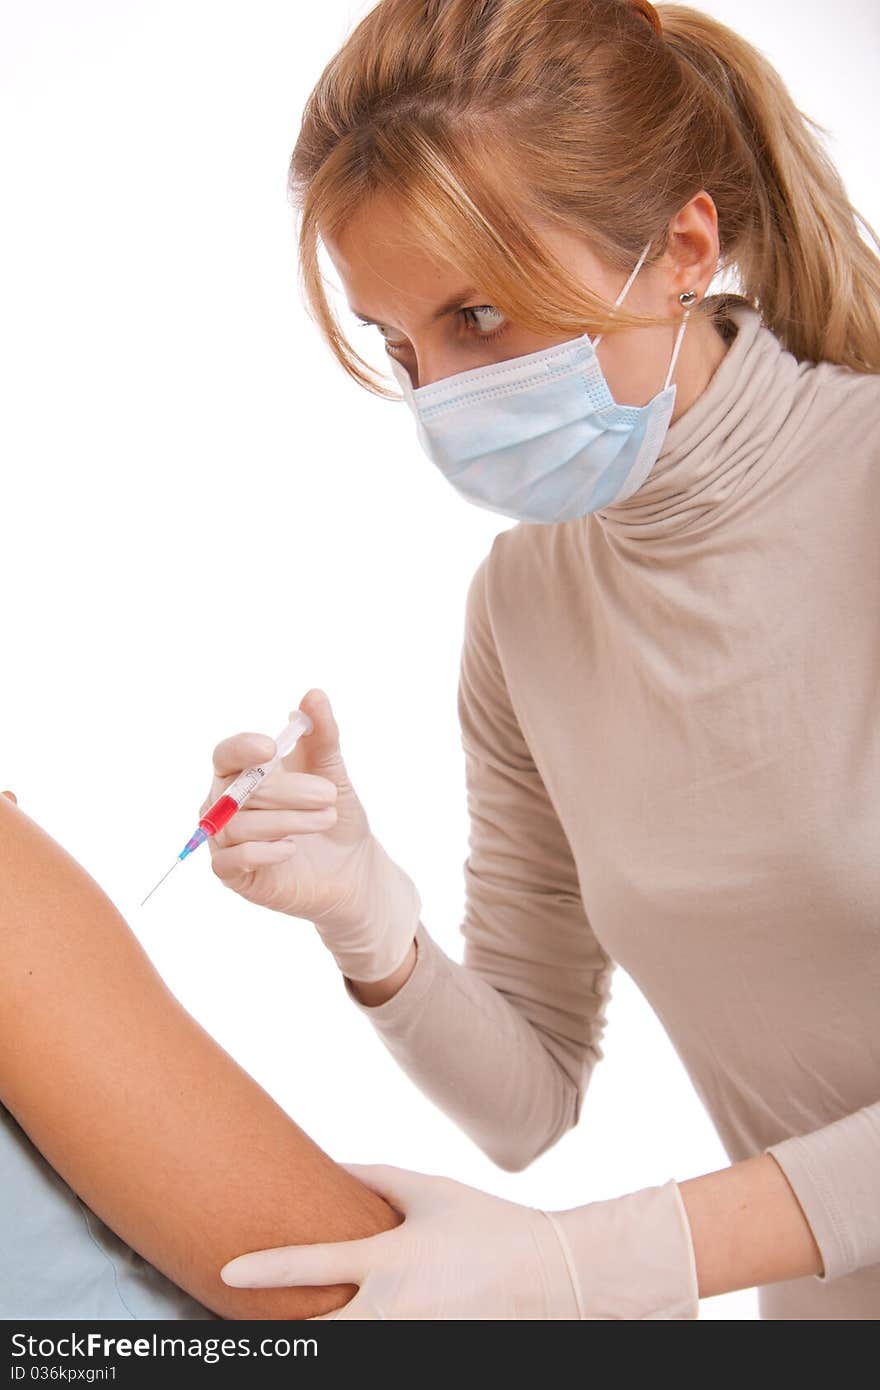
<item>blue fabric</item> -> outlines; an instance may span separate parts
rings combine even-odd
[[[0,1318],[59,1319],[215,1319],[214,1315],[159,1272],[119,1239],[76,1195],[48,1163],[7,1110],[0,1105]]]

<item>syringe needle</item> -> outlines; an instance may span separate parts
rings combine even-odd
[[[180,861],[178,857],[174,862],[167,872],[162,877],[154,887],[147,895],[140,905],[143,906],[149,898],[165,880]]]
[[[144,905],[170,874],[176,865],[223,828],[262,782],[283,760],[292,750],[302,734],[314,732],[311,716],[300,710],[296,710],[285,729],[275,738],[276,753],[269,761],[243,770],[200,817],[197,828],[169,870],[150,891],[140,905]]]

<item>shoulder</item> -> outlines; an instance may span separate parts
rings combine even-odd
[[[821,362],[817,364],[800,364],[803,373],[801,381],[807,408],[801,419],[801,433],[806,448],[824,458],[835,460],[835,466],[854,481],[860,474],[869,490],[880,487],[880,373],[863,373],[839,364]]]
[[[570,522],[547,524],[519,523],[496,535],[488,552],[479,563],[470,580],[466,604],[466,630],[472,640],[489,641],[508,651],[527,639],[531,640],[536,626],[542,629],[551,626],[551,615],[561,621],[566,594],[583,590],[585,526],[589,518],[579,518]]]
[[[818,412],[836,416],[838,423],[876,430],[880,428],[880,373],[860,372],[844,365],[827,362],[801,364],[815,392],[814,403]]]
[[[540,596],[543,592],[558,590],[560,581],[582,553],[585,518],[578,518],[572,521],[546,524],[520,522],[497,535],[481,566],[488,601],[498,609],[528,605],[529,594]]]

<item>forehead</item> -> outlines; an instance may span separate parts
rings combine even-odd
[[[460,286],[466,277],[456,265],[441,261],[418,244],[418,234],[396,213],[393,198],[378,193],[353,214],[343,228],[332,237],[323,238],[329,257],[342,281],[350,304],[377,318],[389,317],[393,308],[404,308],[416,313],[430,309],[446,294]]]
[[[429,316],[435,308],[467,285],[479,297],[483,289],[460,266],[440,260],[420,244],[418,229],[405,220],[393,195],[381,190],[355,209],[342,229],[332,237],[322,237],[331,260],[342,281],[350,306],[381,322],[402,323],[407,316],[413,322]],[[620,274],[603,263],[579,231],[560,226],[540,217],[533,219],[530,229],[552,259],[604,297],[613,298],[620,288]]]

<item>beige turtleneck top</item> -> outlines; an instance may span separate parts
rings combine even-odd
[[[346,991],[408,1075],[502,1168],[523,1169],[577,1122],[600,1047],[615,962],[634,978],[667,1031],[733,1162],[767,1150],[782,1164],[824,1257],[824,1274],[762,1287],[758,1294],[761,1318],[880,1318],[880,377],[793,358],[745,301],[733,299],[726,311],[732,343],[704,392],[670,427],[655,467],[630,499],[569,523],[517,525],[499,534],[470,583],[458,693],[470,817],[462,964],[446,955],[420,922],[415,970],[393,999],[370,1008]]]

